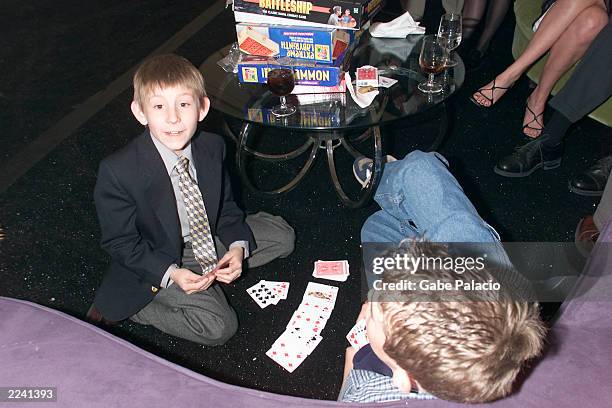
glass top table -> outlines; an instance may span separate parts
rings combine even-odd
[[[283,118],[275,118],[270,111],[279,102],[279,98],[270,92],[265,84],[240,83],[236,74],[226,72],[216,63],[228,54],[231,44],[210,55],[200,67],[205,77],[207,93],[211,100],[211,108],[221,112],[225,117],[241,123],[241,130],[236,134],[226,120],[224,126],[227,133],[237,142],[236,159],[241,178],[249,188],[265,193],[275,194],[286,192],[294,188],[308,173],[320,150],[325,150],[331,177],[337,194],[344,204],[350,207],[360,207],[368,203],[380,180],[383,168],[383,135],[380,130],[396,126],[409,127],[411,119],[417,118],[437,108],[442,112],[436,119],[438,131],[431,135],[431,144],[423,150],[435,150],[446,134],[448,120],[446,102],[463,84],[465,75],[464,64],[457,55],[458,64],[436,77],[436,81],[443,83],[443,92],[427,95],[417,89],[417,85],[427,79],[419,67],[418,61],[423,35],[412,35],[405,39],[387,39],[373,38],[367,33],[363,33],[351,56],[349,70],[353,77],[357,67],[370,65],[378,67],[380,75],[399,81],[389,88],[379,88],[379,94],[369,107],[361,108],[353,101],[348,91],[343,93],[291,95],[286,98],[298,108],[296,114]],[[368,184],[350,198],[337,175],[334,154],[335,148],[343,146],[354,158],[364,154],[356,145],[360,143],[366,143],[371,151],[370,157],[374,160],[372,175]],[[249,155],[260,160],[277,162],[294,159],[309,152],[305,163],[293,178],[281,187],[266,189],[255,187],[245,165],[245,161]],[[299,135],[305,140],[303,144],[290,146],[288,151],[269,153],[253,146],[258,133],[264,135],[273,129],[277,133]],[[364,131],[356,138],[352,138],[346,134]],[[271,141],[277,148],[279,141]]]

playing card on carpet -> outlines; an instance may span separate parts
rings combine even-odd
[[[309,282],[304,295],[303,299],[308,300],[315,303],[322,303],[331,305],[332,307],[335,303],[337,295],[338,288],[334,286],[326,285],[313,282]]]
[[[266,353],[267,357],[268,356],[289,372],[291,373],[304,361],[308,354],[302,351],[297,351],[286,349],[277,348],[271,347]]]
[[[295,329],[302,332],[300,333],[304,335],[315,334],[320,333],[324,328],[327,322],[328,317],[315,313],[311,313],[298,309],[293,315],[287,326],[288,329]]]
[[[310,355],[323,338],[319,335],[306,335],[287,329],[276,341],[271,348],[274,349],[301,351]]]
[[[264,308],[270,304],[274,303],[277,299],[272,291],[266,286],[264,281],[260,281],[260,282],[251,287],[247,289],[247,292],[260,307],[260,308]]]
[[[346,337],[349,342],[354,348],[358,350],[369,343],[367,336],[366,327],[366,323],[365,319],[360,319],[355,325],[349,332]]]
[[[313,303],[308,300],[304,300],[299,306],[297,310],[308,311],[312,313],[317,313],[324,316],[328,319],[330,316],[333,310],[332,306],[319,303]]]
[[[313,273],[312,275],[317,278],[338,281],[346,281],[349,275],[349,266],[348,261],[344,260],[338,261],[320,261],[315,262]]]
[[[263,281],[266,285],[278,298],[283,300],[287,298],[287,296],[289,288],[289,282],[267,281]]]

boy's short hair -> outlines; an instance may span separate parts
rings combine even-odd
[[[442,399],[467,403],[488,402],[508,395],[519,372],[527,361],[541,353],[545,332],[545,328],[540,317],[538,304],[517,299],[506,286],[501,285],[500,290],[475,296],[468,291],[441,292],[427,292],[427,301],[410,300],[411,293],[385,291],[377,294],[383,316],[386,340],[382,349],[428,392]],[[461,274],[444,269],[436,269],[411,271],[391,269],[382,274],[382,282],[420,281],[424,279],[451,282],[457,280],[481,282],[497,281],[487,269],[475,271],[468,270]],[[450,257],[446,245],[427,242],[402,242],[392,255],[408,253],[409,256]]]
[[[186,59],[175,54],[162,54],[150,58],[143,62],[136,71],[133,78],[134,94],[134,99],[141,107],[149,94],[158,88],[177,86],[183,86],[193,91],[198,102],[201,103],[202,99],[206,96],[204,78],[198,69],[190,62]]]

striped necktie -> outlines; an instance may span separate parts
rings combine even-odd
[[[211,231],[202,196],[197,184],[192,178],[189,172],[189,159],[181,155],[176,165],[177,172],[179,176],[179,188],[182,194],[187,213],[190,232],[190,239],[195,258],[202,268],[205,275],[214,268],[217,262],[217,257],[214,240]]]

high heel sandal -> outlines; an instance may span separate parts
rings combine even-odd
[[[541,133],[544,128],[544,124],[538,120],[539,116],[543,118],[544,111],[537,115],[530,107],[527,103],[526,107],[529,112],[533,117],[533,119],[524,125],[522,129],[525,136],[530,139],[533,140],[539,137]],[[528,129],[541,132],[535,137],[530,136],[525,132]],[[541,127],[538,128],[530,125],[535,123]]]
[[[503,95],[495,100],[495,91],[499,89],[508,91],[507,90],[511,88],[514,84],[507,87],[496,86],[495,83],[496,79],[494,79],[493,84],[491,88],[481,88],[474,92],[479,94],[491,103],[488,106],[481,103],[472,95],[469,98],[473,103],[479,107],[484,108],[489,108],[495,104]],[[482,91],[491,91],[491,98],[484,94]]]

